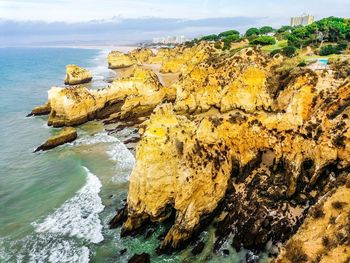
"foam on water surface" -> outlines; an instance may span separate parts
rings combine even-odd
[[[98,178],[85,167],[84,168],[87,174],[87,181],[85,186],[79,190],[75,196],[67,201],[52,214],[46,217],[42,223],[34,223],[37,232],[43,232],[58,233],[65,235],[73,236],[86,239],[93,243],[98,243],[102,241],[103,237],[101,232],[102,228],[101,222],[98,215],[103,209],[102,201],[98,194],[102,186]]]

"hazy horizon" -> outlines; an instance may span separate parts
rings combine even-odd
[[[217,33],[229,29],[236,29],[243,33],[248,27],[259,27],[267,25],[278,27],[290,24],[290,17],[307,13],[313,15],[317,20],[329,16],[335,16],[344,17],[348,16],[347,12],[350,8],[350,2],[345,0],[322,0],[318,1],[314,0],[304,1],[300,0],[292,1],[271,0],[262,2],[257,0],[247,2],[239,0],[234,2],[225,0],[189,1],[180,0],[176,2],[155,0],[142,1],[138,0],[102,0],[98,2],[90,0],[77,0],[73,1],[63,0],[54,1],[44,0],[0,0],[0,46],[54,45],[78,45],[85,44],[89,45],[130,44],[151,39],[155,37],[161,37],[171,35],[184,35],[190,38],[210,33]]]

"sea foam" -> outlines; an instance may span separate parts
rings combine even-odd
[[[85,167],[84,168],[87,174],[87,181],[84,187],[79,190],[75,196],[67,201],[53,213],[46,217],[42,223],[35,223],[36,232],[41,232],[58,233],[64,235],[73,236],[86,239],[93,243],[100,243],[103,239],[101,222],[98,215],[104,208],[101,199],[98,194],[100,191],[102,185],[97,176],[93,174]]]

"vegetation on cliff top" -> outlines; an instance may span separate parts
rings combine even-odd
[[[193,41],[191,42],[194,43],[201,41],[214,41],[224,43],[215,46],[224,50],[230,49],[232,43],[248,40],[250,45],[257,45],[268,46],[265,50],[273,53],[272,54],[280,53],[289,57],[295,56],[298,50],[307,46],[311,46],[316,49],[320,49],[316,52],[322,56],[327,56],[333,54],[340,54],[347,49],[350,38],[350,19],[347,19],[335,17],[328,17],[315,22],[307,26],[298,26],[294,27],[288,26],[283,26],[279,29],[275,29],[270,26],[264,26],[260,28],[253,27],[248,29],[242,36],[238,31],[233,29],[216,34],[207,35]],[[287,43],[286,46],[281,46],[279,42]],[[325,43],[329,43],[326,45],[322,45]]]

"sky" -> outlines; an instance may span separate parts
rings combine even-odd
[[[0,0],[0,43],[23,43],[25,35],[27,42],[39,42],[46,38],[55,41],[68,41],[70,36],[71,40],[92,41],[97,40],[104,41],[108,40],[115,41],[140,41],[144,39],[161,36],[165,34],[185,34],[191,37],[207,33],[214,33],[233,28],[243,31],[252,26],[258,26],[271,25],[275,27],[288,24],[291,16],[296,16],[306,13],[312,14],[318,19],[330,16],[350,17],[350,0],[186,0],[94,0]]]

